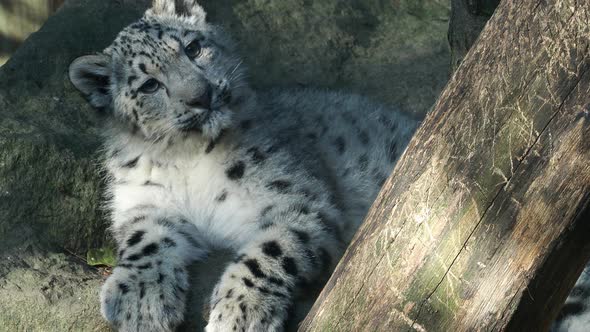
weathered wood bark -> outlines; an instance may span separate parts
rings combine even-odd
[[[368,216],[300,330],[307,331],[464,331],[487,330],[539,331],[547,329],[590,255],[590,226],[587,210],[590,199],[590,21],[590,2],[586,0],[504,0],[500,5],[460,67],[447,86],[388,180]]]

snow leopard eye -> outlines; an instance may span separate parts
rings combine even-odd
[[[185,47],[185,53],[189,58],[193,59],[197,57],[201,54],[201,46],[198,40],[195,39]]]
[[[139,89],[142,93],[151,94],[155,92],[159,89],[160,85],[160,84],[156,79],[150,78],[152,79],[148,79]]]

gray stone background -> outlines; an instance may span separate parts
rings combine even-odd
[[[85,261],[87,250],[108,246],[107,220],[99,204],[101,193],[100,169],[97,161],[101,116],[89,108],[67,79],[67,67],[75,57],[104,49],[121,28],[139,17],[148,1],[112,0],[68,0],[63,7],[23,44],[8,62],[0,68],[0,331],[109,331],[99,314],[98,291],[103,278],[101,271],[88,265]],[[450,56],[446,38],[450,6],[447,0],[201,0],[212,22],[225,26],[238,41],[254,86],[261,89],[273,86],[314,86],[362,93],[421,117],[433,103],[449,76]],[[223,253],[217,257],[193,266],[193,295],[190,300],[189,322],[180,330],[189,330],[202,325],[203,300],[231,253]],[[299,316],[306,310],[302,304]]]

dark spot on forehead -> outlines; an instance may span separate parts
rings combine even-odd
[[[140,70],[145,74],[148,74],[146,68],[145,64],[144,63],[140,63],[139,66]]]
[[[183,44],[181,40],[181,39],[174,35],[171,35],[170,38],[175,40],[181,45]]]
[[[133,81],[137,79],[137,76],[133,75],[132,75],[128,77],[128,85],[131,85]]]

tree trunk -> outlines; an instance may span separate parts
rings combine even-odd
[[[541,331],[548,328],[590,255],[590,226],[587,209],[590,199],[590,40],[590,4],[588,0],[504,0],[500,5],[420,128],[393,172],[333,275],[301,327],[302,331],[462,331],[485,330]]]

